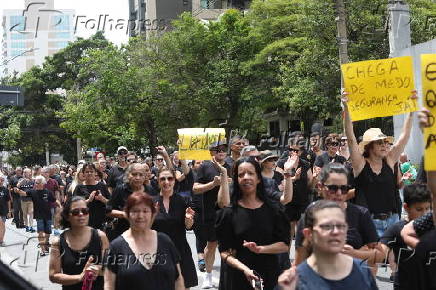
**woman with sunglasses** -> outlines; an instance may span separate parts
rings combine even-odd
[[[344,165],[336,163],[332,163],[325,166],[321,171],[319,183],[317,186],[324,200],[336,202],[341,209],[345,211],[346,220],[348,225],[346,233],[346,244],[343,248],[343,252],[353,257],[368,261],[370,265],[383,261],[384,255],[381,247],[377,247],[378,236],[374,225],[367,209],[347,202],[346,203],[347,193],[349,189],[348,180],[348,172]],[[306,226],[304,217],[302,217],[298,224],[295,243],[296,253],[295,265],[301,264],[310,254],[310,248],[303,240],[303,230]]]
[[[395,173],[395,166],[410,137],[412,127],[413,113],[409,113],[404,123],[402,132],[397,141],[390,148],[390,144],[394,139],[383,134],[380,128],[370,128],[364,133],[362,142],[358,145],[353,129],[353,125],[348,107],[348,102],[347,93],[343,93],[342,100],[344,115],[344,128],[347,137],[356,188],[356,203],[368,207],[380,238],[389,226],[399,221],[399,216],[401,213],[401,202],[398,192],[397,176]],[[416,90],[410,98],[417,99]]]
[[[174,190],[176,179],[176,175],[174,171],[163,167],[158,174],[158,180],[161,194],[153,199],[159,205],[157,214],[152,227],[156,231],[165,233],[169,236],[176,247],[181,257],[180,266],[184,281],[185,288],[197,286],[198,280],[191,250],[186,238],[186,230],[192,228],[194,221],[194,216],[195,212],[192,210],[189,198],[181,195]]]
[[[306,240],[312,250],[311,255],[301,264],[297,268],[298,281],[297,289],[348,289],[361,290],[378,289],[374,279],[371,274],[366,264],[359,259],[355,259],[343,253],[344,245],[345,247],[348,227],[346,220],[346,215],[343,208],[336,202],[324,200],[320,200],[309,206],[304,217],[305,226],[303,232]]]
[[[96,173],[97,171],[93,163],[87,163],[83,165],[80,171],[84,176],[85,179],[82,185],[77,185],[73,193],[74,196],[81,196],[85,197],[87,203],[90,210],[89,225],[94,228],[98,229],[102,229],[106,218],[106,204],[110,198],[110,194],[105,184],[96,180]]]
[[[151,229],[152,225],[157,213],[156,207],[151,197],[147,194],[143,192],[135,192],[128,197],[126,203],[125,210],[130,226],[128,230],[111,242],[109,252],[105,260],[105,290],[142,289],[140,290],[172,289],[181,290],[185,288],[180,268],[180,256],[174,244],[166,234]],[[121,263],[119,256],[123,259]]]
[[[289,225],[284,213],[281,209],[278,201],[274,201],[267,197],[259,163],[251,157],[242,157],[236,161],[234,168],[233,187],[230,206],[219,211],[216,223],[216,230],[222,262],[227,264],[226,271],[220,280],[220,289],[234,290],[239,289],[253,289],[254,285],[263,283],[264,288],[255,289],[273,289],[276,285],[280,270],[280,266],[277,254],[286,253],[289,249]],[[285,175],[285,190],[291,190],[292,186],[290,174]],[[286,162],[285,167],[286,173],[293,167],[293,162]]]
[[[66,230],[59,236],[55,238],[52,244],[52,249],[50,254],[49,273],[49,278],[51,282],[61,284],[63,290],[81,290],[84,283],[88,283],[89,278],[94,279],[92,290],[102,290],[103,286],[102,265],[101,267],[102,256],[109,246],[109,242],[105,234],[101,231],[88,226],[89,216],[90,211],[84,198],[80,196],[74,196],[68,199],[61,214],[61,227]]]

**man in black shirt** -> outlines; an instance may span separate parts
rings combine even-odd
[[[115,189],[117,185],[122,184],[122,178],[126,169],[127,168],[129,164],[128,164],[126,159],[128,154],[128,149],[124,146],[119,146],[117,150],[117,155],[118,163],[111,168],[108,173],[108,184],[107,184],[109,192],[112,193],[114,189]]]
[[[240,136],[235,136],[231,138],[230,143],[230,155],[226,157],[225,161],[229,166],[232,170],[234,162],[241,157],[241,151],[244,147],[249,145],[249,141],[246,139]],[[233,175],[231,169],[228,173],[228,176],[232,177]]]
[[[212,269],[214,261],[217,244],[215,228],[215,221],[217,206],[217,198],[221,183],[221,173],[219,168],[212,161],[204,161],[197,172],[197,179],[194,184],[193,189],[194,194],[202,194],[203,197],[201,206],[195,206],[196,210],[197,210],[195,223],[197,228],[197,232],[201,234],[207,241],[207,244],[204,253],[207,273],[206,278],[203,283],[202,288],[209,288],[213,287],[212,282]],[[224,162],[227,155],[227,143],[223,141],[212,143],[210,149],[211,156],[220,164],[229,170],[229,166]],[[223,175],[223,177],[227,178],[227,174]]]

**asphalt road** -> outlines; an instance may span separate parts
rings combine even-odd
[[[22,229],[17,229],[11,224],[11,220],[7,220],[6,224],[5,247],[0,247],[0,259],[23,277],[28,280],[40,289],[49,290],[60,290],[61,286],[50,282],[48,278],[48,256],[43,257],[39,257],[38,253],[36,233],[31,234]],[[381,290],[393,289],[393,284],[389,282],[390,271],[388,266],[387,268],[380,267],[377,276],[377,284]],[[213,281],[218,285],[219,279],[220,258],[217,252],[214,266],[213,277]],[[193,258],[195,262],[197,261],[195,245],[195,237],[192,231],[187,233],[187,238],[193,253]],[[197,269],[199,280],[199,286],[190,289],[199,290],[203,280],[204,274]],[[294,256],[294,250],[292,247],[291,254],[292,259]]]

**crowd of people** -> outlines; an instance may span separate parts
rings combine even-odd
[[[436,289],[436,259],[434,255],[436,234],[431,209],[436,180],[435,172],[425,173],[421,165],[417,171],[403,152],[411,134],[413,112],[407,116],[401,135],[395,140],[377,128],[369,128],[357,142],[344,95],[344,134],[329,134],[323,137],[321,132],[312,132],[307,138],[300,132],[294,132],[286,150],[281,154],[271,151],[259,151],[243,135],[209,144],[211,160],[180,160],[177,150],[169,154],[163,146],[157,147],[158,156],[141,158],[122,145],[117,149],[115,162],[99,153],[94,162],[80,161],[77,166],[17,167],[13,173],[0,176],[0,245],[4,243],[6,218],[12,218],[16,228],[33,234],[35,219],[41,257],[49,254],[49,278],[51,282],[61,284],[64,289],[188,289],[199,284],[196,267],[204,274],[201,289],[217,288],[224,290],[253,289],[377,289],[375,279],[379,264],[390,265],[394,289]],[[219,285],[215,285],[212,274],[217,249],[221,258]],[[191,249],[185,233],[192,229],[195,235],[197,248]],[[428,112],[419,112],[421,124],[428,122]],[[295,244],[295,259],[290,260],[290,247],[293,240]],[[197,261],[192,258],[194,249]]]

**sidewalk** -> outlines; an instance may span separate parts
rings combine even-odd
[[[37,248],[38,242],[36,233],[29,233],[25,232],[25,229],[18,229],[13,225],[11,223],[11,218],[6,221],[5,247],[0,247],[0,259],[12,269],[24,278],[40,289],[47,290],[60,290],[61,286],[50,282],[48,276],[49,260],[49,256],[39,257],[39,248]],[[36,223],[34,227],[36,229]]]

